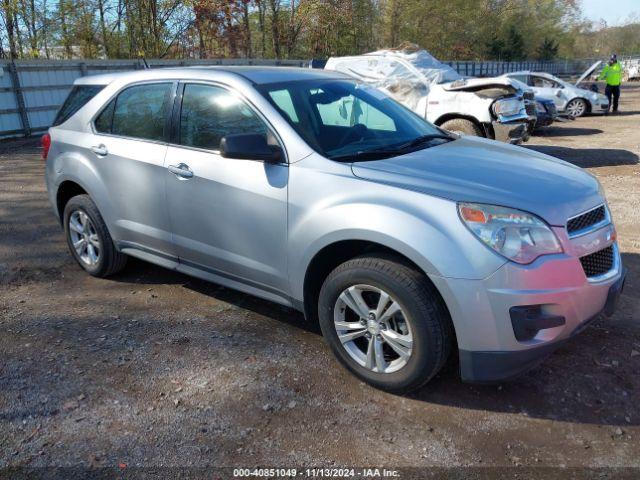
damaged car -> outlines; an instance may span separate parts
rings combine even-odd
[[[503,77],[489,78],[464,78],[449,66],[440,62],[424,50],[415,48],[404,48],[395,50],[382,50],[358,56],[333,57],[328,60],[324,68],[345,73],[382,90],[415,113],[443,129],[471,136],[485,137],[511,143],[519,143],[528,139],[527,125],[531,119],[525,107],[524,94],[511,79]]]

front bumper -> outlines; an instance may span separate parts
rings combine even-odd
[[[479,351],[459,350],[461,373],[462,380],[473,383],[494,383],[509,380],[529,370],[539,364],[554,351],[561,346],[570,338],[578,334],[602,313],[610,317],[615,310],[618,299],[623,290],[626,272],[623,270],[621,275],[609,288],[603,309],[573,329],[568,336],[557,341],[545,344],[525,350],[515,351]]]
[[[501,141],[506,143],[517,144],[528,141],[529,136],[527,130],[528,123],[524,121],[508,123],[502,123],[495,120],[492,125],[495,140]]]
[[[460,355],[462,380],[474,382],[493,382],[508,379],[528,369],[543,359],[564,341],[577,333],[602,311],[610,315],[624,282],[624,272],[615,240],[613,226],[609,224],[599,229],[575,238],[569,238],[564,228],[552,226],[564,249],[564,253],[540,257],[528,266],[507,262],[487,278],[478,280],[430,276],[445,300],[455,327]],[[587,278],[580,258],[612,245],[615,255],[612,269],[605,275]],[[526,309],[524,328],[518,328],[518,319],[519,309]]]
[[[596,100],[591,99],[589,100],[591,112],[594,113],[602,113],[607,111],[610,107],[608,99],[604,95]]]

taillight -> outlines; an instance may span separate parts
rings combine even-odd
[[[49,133],[45,133],[42,137],[41,139],[42,153],[42,160],[46,160],[48,155],[51,144],[51,138]]]

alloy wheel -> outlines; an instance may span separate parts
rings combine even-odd
[[[586,108],[585,102],[579,99],[575,99],[570,102],[567,106],[567,113],[574,117],[578,117],[582,116],[585,112]]]
[[[69,217],[69,233],[72,245],[81,261],[88,266],[93,267],[99,262],[102,249],[100,240],[94,225],[89,216],[83,210],[74,210]]]
[[[340,342],[351,358],[363,367],[378,373],[393,373],[404,367],[411,357],[413,345],[413,337],[410,325],[401,305],[389,294],[382,289],[369,285],[357,284],[346,289],[339,295],[334,307],[334,325]]]

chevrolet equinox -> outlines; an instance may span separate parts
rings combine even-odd
[[[455,135],[435,127],[374,88],[336,72],[274,67],[200,67],[149,70],[78,78],[42,143],[49,199],[63,227],[71,255],[88,274],[103,278],[122,270],[128,255],[301,310],[309,320],[318,321],[324,336],[339,361],[355,375],[379,388],[402,393],[423,385],[439,371],[453,350],[458,354],[461,378],[469,382],[504,381],[534,366],[603,311],[610,316],[625,280],[610,212],[598,180],[580,168],[541,153],[485,139]]]

